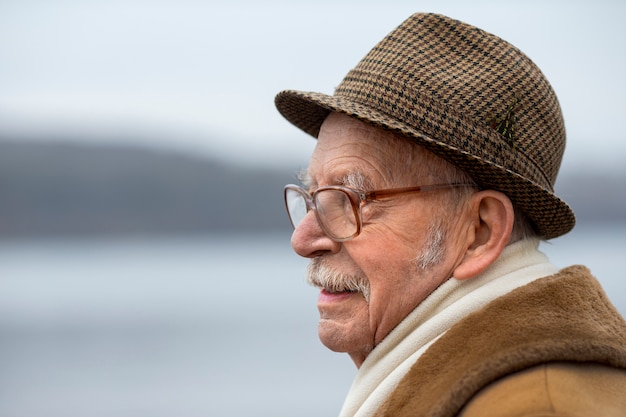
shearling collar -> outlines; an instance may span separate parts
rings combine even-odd
[[[585,267],[575,266],[563,270],[557,274],[538,280],[497,299],[481,310],[469,316],[454,326],[424,353],[377,412],[376,416],[422,416],[437,417],[454,416],[475,393],[490,383],[508,374],[543,363],[554,361],[593,362],[626,369],[626,323],[607,298],[600,285]]]

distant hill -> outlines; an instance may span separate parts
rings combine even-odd
[[[200,157],[135,148],[62,144],[0,143],[0,237],[13,236],[173,233],[214,232],[235,230],[250,231],[264,231],[289,227],[282,199],[282,188],[285,183],[293,181],[293,174],[286,169],[266,170],[245,168],[226,165]]]
[[[245,231],[289,230],[282,199],[282,188],[285,183],[294,182],[293,173],[299,167],[267,169],[254,169],[231,165],[204,158],[135,147],[19,142],[0,141],[0,238],[22,236],[59,236],[129,234],[170,234]],[[626,178],[581,175],[559,178],[557,190],[575,209],[580,224],[601,221],[626,221]]]

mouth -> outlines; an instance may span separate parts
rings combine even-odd
[[[359,293],[362,292],[358,290],[342,289],[332,289],[322,288],[320,287],[321,292],[332,295],[335,294],[355,293]]]
[[[321,289],[318,299],[318,303],[324,303],[335,302],[343,300],[351,297],[357,294],[361,294],[361,291],[332,291],[324,289]]]

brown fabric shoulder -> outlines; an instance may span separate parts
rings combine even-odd
[[[538,366],[513,374],[493,383],[484,389],[472,399],[459,415],[459,417],[517,417],[521,416],[596,417],[624,417],[626,408],[626,372],[620,369],[592,363],[577,364],[557,362]]]
[[[494,301],[481,310],[469,316],[454,326],[422,355],[377,412],[376,416],[420,416],[439,417],[456,416],[475,394],[493,382],[520,371],[553,362],[590,363],[616,368],[626,373],[626,323],[608,299],[600,285],[584,266],[574,266],[520,288]]]

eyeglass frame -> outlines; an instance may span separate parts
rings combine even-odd
[[[384,198],[402,194],[424,192],[442,189],[465,187],[476,187],[476,184],[462,183],[454,183],[450,184],[438,184],[418,186],[384,189],[368,191],[359,190],[345,186],[338,185],[326,186],[318,188],[311,195],[304,187],[294,184],[287,184],[283,191],[286,210],[291,224],[294,231],[300,223],[295,225],[290,211],[287,199],[287,192],[291,190],[303,195],[306,207],[306,211],[305,216],[312,209],[315,213],[317,221],[324,233],[332,240],[336,242],[344,242],[352,239],[356,237],[360,234],[363,227],[362,212],[362,207],[368,203]],[[337,238],[332,235],[322,221],[318,213],[316,195],[325,190],[331,190],[340,191],[347,195],[351,205],[356,222],[356,232],[350,236],[343,238]]]

